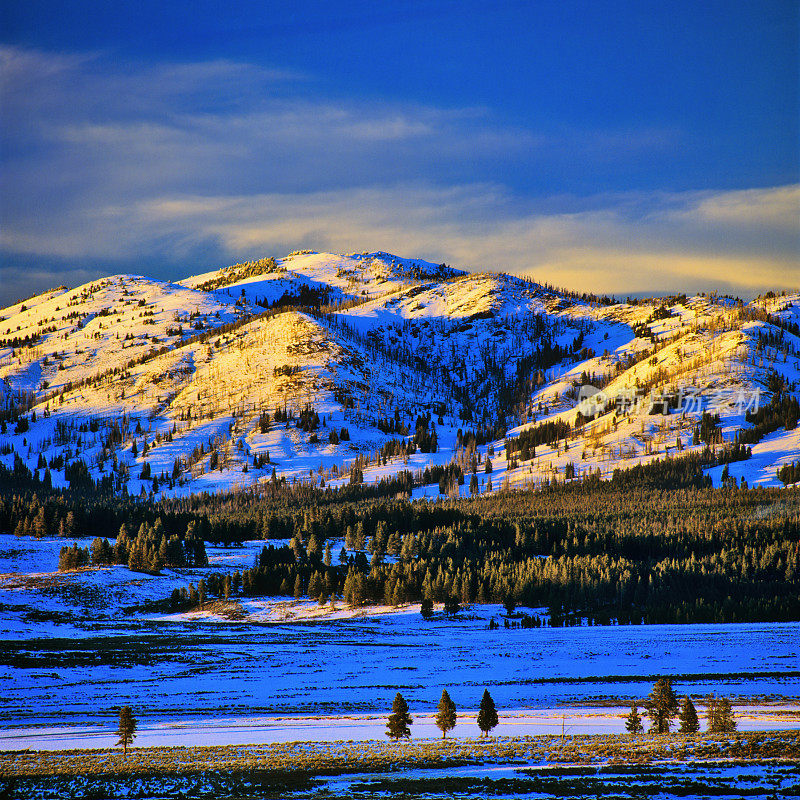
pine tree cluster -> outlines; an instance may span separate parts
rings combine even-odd
[[[644,703],[645,712],[650,721],[649,733],[656,735],[669,734],[676,715],[679,721],[678,733],[685,735],[694,735],[700,731],[700,720],[694,703],[688,695],[679,703],[669,678],[660,678]],[[707,729],[709,733],[727,733],[735,731],[737,726],[731,702],[727,697],[718,698],[713,694],[706,697],[706,707]],[[634,702],[624,724],[628,734],[637,735],[644,733],[643,722],[638,710],[638,704]]]

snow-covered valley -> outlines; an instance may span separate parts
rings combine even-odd
[[[501,713],[500,736],[548,733],[620,733],[631,702],[644,700],[656,675],[673,674],[676,692],[702,698],[711,693],[733,697],[741,730],[800,729],[800,623],[713,625],[587,626],[567,628],[489,629],[489,619],[501,620],[507,615],[501,605],[474,605],[449,618],[439,607],[431,621],[423,621],[418,605],[321,611],[313,601],[282,598],[242,601],[247,615],[235,620],[209,609],[177,614],[149,613],[142,604],[221,568],[247,565],[263,543],[254,541],[242,548],[209,548],[209,566],[148,576],[122,567],[57,573],[58,540],[0,537],[0,616],[3,694],[0,700],[0,749],[111,746],[117,707],[134,706],[140,719],[139,746],[382,739],[388,706],[396,691],[402,691],[414,712],[414,738],[436,738],[433,711],[443,688],[450,692],[460,711],[456,737],[475,737],[477,704],[484,688],[489,688]]]
[[[799,476],[800,295],[766,296],[748,303],[711,295],[619,301],[571,293],[503,274],[471,273],[382,253],[339,255],[305,252],[228,267],[171,284],[127,274],[40,295],[0,311],[0,478],[7,484],[0,537],[1,749],[109,746],[114,714],[125,704],[137,709],[140,745],[380,739],[391,698],[401,690],[415,714],[415,737],[435,737],[434,706],[445,688],[460,710],[455,736],[474,736],[474,714],[483,689],[489,687],[501,713],[500,734],[621,732],[631,701],[643,702],[657,676],[672,675],[677,692],[702,700],[711,692],[733,698],[741,730],[800,728],[800,629],[791,592],[799,557],[790,524],[796,514]],[[683,489],[720,487],[725,522],[715,521],[714,497],[677,500],[648,495],[652,516],[618,498],[620,521],[578,506],[535,511],[537,495],[512,490],[596,486],[623,469],[691,456],[699,472]],[[729,527],[741,537],[762,536],[763,550],[722,541]],[[614,624],[658,620],[669,618],[716,624]],[[58,556],[74,542],[73,562]],[[418,600],[436,596],[431,613]],[[480,564],[478,542],[492,557]],[[734,577],[747,596],[728,589]],[[75,516],[94,525],[91,537]],[[413,574],[425,548],[426,567]],[[235,510],[252,502],[249,517]]]

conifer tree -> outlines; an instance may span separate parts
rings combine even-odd
[[[387,735],[390,739],[397,740],[404,738],[410,739],[411,735],[409,726],[414,723],[409,713],[408,705],[399,691],[395,697],[392,706],[392,714],[388,717]]]
[[[631,710],[626,718],[625,727],[628,733],[635,735],[640,734],[644,732],[643,723],[638,711],[638,707],[636,701],[631,705]]]
[[[460,603],[458,598],[452,595],[447,597],[444,603],[444,609],[447,614],[453,616],[457,614],[461,609]]]
[[[481,700],[477,721],[482,737],[487,736],[490,732],[499,722],[498,716],[494,702],[488,690],[485,690]]]
[[[719,700],[717,708],[717,719],[720,732],[725,733],[729,733],[735,731],[737,726],[730,698],[724,697]]]
[[[455,727],[457,718],[456,707],[446,690],[443,690],[441,698],[437,709],[436,724],[443,734],[443,739],[446,738],[446,733]]]
[[[718,701],[715,695],[713,693],[708,695],[706,702],[706,716],[708,727],[708,732],[713,733],[718,732],[717,725],[718,725],[717,716],[717,707]]]
[[[650,732],[656,734],[669,733],[671,723],[678,712],[678,702],[671,685],[671,680],[667,678],[661,678],[655,684],[645,704],[646,712],[651,722]]]
[[[434,605],[432,599],[425,597],[421,602],[421,614],[424,620],[430,620],[433,616],[433,611]]]
[[[707,705],[707,711],[708,729],[710,733],[724,733],[731,732],[736,730],[736,722],[732,708],[731,701],[727,698],[716,698],[714,694],[708,696]]]
[[[127,749],[132,743],[135,737],[137,724],[135,719],[129,706],[125,706],[120,709],[118,732],[119,740],[116,745],[123,745],[123,761],[126,757],[127,753]]]
[[[685,696],[682,702],[679,714],[680,727],[679,728],[679,733],[690,735],[698,732],[700,728],[699,721],[695,706],[689,696]]]
[[[148,571],[158,574],[164,565],[163,559],[158,551],[154,550],[150,556],[148,562]]]
[[[309,598],[315,599],[319,597],[320,591],[320,583],[318,574],[315,570],[312,574],[309,581],[307,591]]]

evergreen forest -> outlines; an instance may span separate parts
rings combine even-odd
[[[204,542],[233,547],[246,540],[263,539],[265,544],[252,568],[230,575],[211,575],[205,583],[206,596],[296,596],[357,605],[433,601],[455,614],[462,605],[487,602],[547,609],[550,625],[776,621],[800,620],[800,488],[748,488],[732,482],[718,489],[708,485],[698,459],[685,455],[614,473],[613,479],[553,483],[535,490],[502,492],[488,497],[410,502],[401,479],[370,486],[356,484],[333,490],[273,482],[257,493],[243,492],[151,501],[131,497],[51,489],[21,468],[0,475],[0,528],[20,536],[59,536],[66,539],[61,568],[121,563],[143,571],[205,563]],[[97,537],[91,548],[68,547],[73,537]],[[163,602],[185,607],[190,596],[179,593]],[[117,533],[114,545],[103,539]]]

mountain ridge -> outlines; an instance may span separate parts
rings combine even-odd
[[[252,486],[273,478],[335,487],[356,479],[372,482],[409,470],[414,477],[413,497],[438,497],[442,485],[419,483],[426,469],[450,467],[463,483],[444,487],[448,493],[473,494],[600,473],[683,452],[710,450],[706,468],[714,481],[745,479],[749,484],[778,485],[777,469],[800,458],[800,439],[789,415],[784,425],[749,420],[745,414],[781,400],[797,404],[800,373],[800,294],[769,295],[747,304],[728,298],[683,295],[626,302],[569,293],[502,273],[476,273],[381,252],[343,255],[300,251],[282,257],[246,262],[173,282],[124,274],[37,295],[0,311],[0,389],[6,430],[0,437],[3,463],[10,466],[18,456],[42,478],[47,470],[54,485],[67,485],[64,464],[83,459],[93,479],[109,478],[118,491],[181,494]],[[736,449],[740,438],[756,438],[749,459]],[[548,425],[570,430],[550,442],[541,431]],[[587,393],[600,390],[606,405],[587,406]],[[660,396],[667,398],[668,413],[651,413]],[[505,440],[520,438],[538,442],[531,450]],[[675,407],[679,397],[693,402],[689,411]],[[736,452],[736,460],[723,464],[719,454]],[[90,437],[80,428],[97,424]]]

